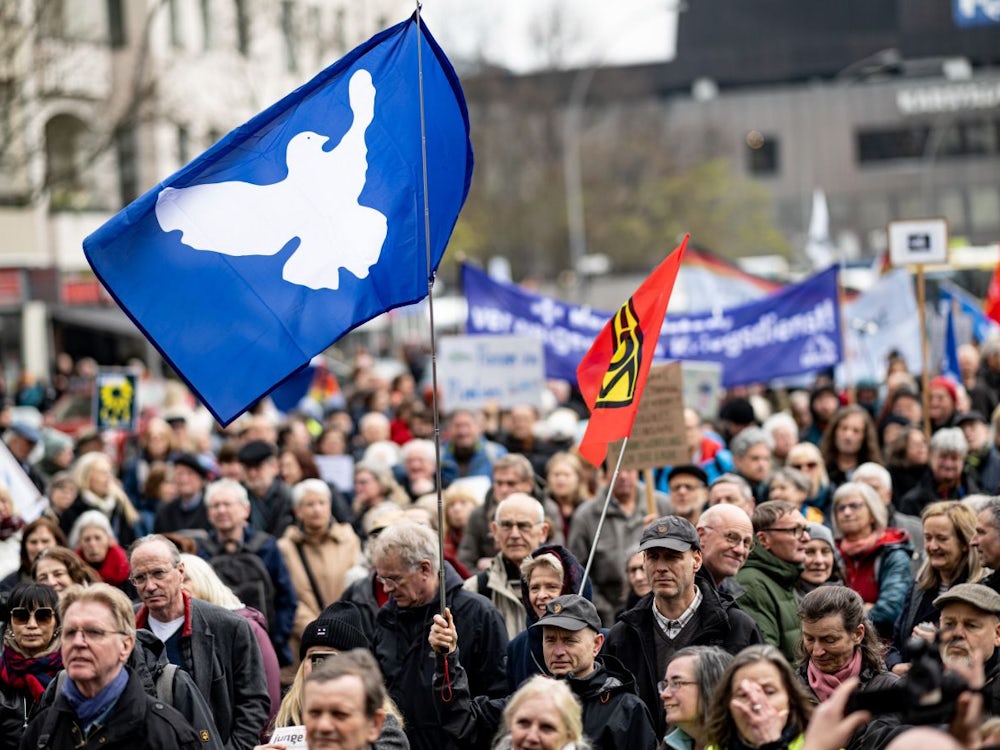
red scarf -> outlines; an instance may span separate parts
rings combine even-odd
[[[62,668],[61,650],[57,648],[45,655],[30,657],[24,655],[7,644],[0,655],[0,681],[14,688],[29,691],[33,702],[37,702],[54,675]]]
[[[91,564],[104,582],[114,586],[122,585],[129,577],[130,571],[127,553],[120,545],[114,544],[109,547],[104,560],[98,565]],[[84,560],[81,549],[77,549],[76,554]]]
[[[852,658],[839,670],[832,674],[823,673],[810,659],[807,666],[807,675],[809,685],[821,702],[826,701],[839,685],[850,677],[860,675],[862,659],[860,648],[855,648]]]

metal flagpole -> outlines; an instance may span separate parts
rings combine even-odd
[[[428,172],[422,50],[422,38],[420,13],[421,3],[417,0],[415,16],[417,31],[417,55],[422,175],[425,244],[428,274],[428,304],[430,328],[430,351],[432,375],[432,403],[436,472],[436,486],[439,548],[438,552],[439,572],[439,594],[441,615],[445,617],[446,603],[444,549],[444,514],[442,486],[440,421],[439,417],[436,342],[433,287],[434,283],[434,275],[431,271],[432,259],[428,186]]]
[[[589,554],[581,584],[578,594],[583,595],[590,569],[591,569],[596,552],[597,545],[602,531],[615,483],[620,472],[621,465],[629,439],[627,435],[623,440],[615,467],[609,483],[602,511]]]

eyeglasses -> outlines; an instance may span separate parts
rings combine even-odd
[[[787,533],[792,535],[798,537],[807,531],[808,527],[803,524],[802,524],[791,527],[776,527],[761,529],[758,531],[767,532],[776,532]]]
[[[37,625],[46,625],[52,621],[54,617],[54,610],[49,607],[39,607],[32,611],[24,607],[15,607],[10,610],[11,621],[20,625],[24,625],[28,623],[33,616]]]
[[[861,501],[855,501],[851,502],[845,502],[838,504],[835,508],[835,513],[840,514],[849,510],[852,512],[856,512],[865,507],[865,503]]]
[[[703,488],[704,484],[688,483],[676,483],[669,486],[670,492],[684,491],[687,492]]]
[[[810,470],[815,469],[819,467],[819,463],[814,461],[810,462],[796,463],[790,464],[790,467],[800,471],[808,469]]]
[[[317,667],[322,664],[326,660],[338,656],[340,652],[333,651],[329,652],[317,652],[309,655],[309,657],[312,667]]]
[[[386,576],[376,574],[376,579],[381,583],[383,587],[388,587],[390,586],[394,589],[399,587],[406,579],[406,573],[402,573],[398,574]]]
[[[167,569],[156,569],[152,570],[147,573],[143,573],[137,574],[129,578],[131,583],[138,588],[142,587],[151,579],[157,582],[163,581],[166,577],[174,568]]]
[[[702,526],[705,528],[714,531],[722,536],[730,547],[736,548],[742,545],[748,550],[753,549],[754,539],[752,536],[742,536],[734,531],[727,531],[723,532],[710,526]]]
[[[66,628],[62,635],[63,641],[74,642],[78,635],[82,634],[86,643],[98,642],[102,641],[110,635],[114,634],[127,635],[127,632],[115,630],[106,630],[98,628],[85,627],[83,628]]]
[[[686,685],[691,685],[698,684],[694,681],[689,681],[677,679],[671,680],[662,680],[657,683],[657,692],[661,693],[668,689],[672,692],[676,692]]]
[[[511,531],[516,527],[520,533],[527,534],[531,532],[534,527],[538,526],[542,522],[534,522],[522,521],[516,522],[508,520],[503,520],[498,522],[499,529],[507,533]]]

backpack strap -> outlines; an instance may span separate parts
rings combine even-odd
[[[305,555],[302,543],[295,543],[294,545],[300,559],[318,605],[320,612],[326,608],[326,603],[321,593],[317,582]]]
[[[158,676],[156,680],[156,695],[158,700],[167,705],[174,706],[174,699],[173,690],[175,674],[178,666],[172,663],[167,663]]]

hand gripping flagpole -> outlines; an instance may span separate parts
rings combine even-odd
[[[438,554],[439,570],[439,595],[441,616],[445,616],[446,602],[444,552],[444,515],[442,485],[440,425],[438,402],[438,385],[436,351],[436,337],[433,294],[434,278],[433,272],[428,273],[428,304],[430,328],[430,342],[432,374],[432,400],[436,474],[436,486],[439,546]],[[428,182],[428,169],[423,69],[421,19],[420,15],[421,5],[419,0],[416,2],[417,54],[420,131],[425,244],[428,270],[432,269],[432,260]]]
[[[595,556],[598,543],[601,534],[612,495],[614,486],[620,472],[622,462],[628,443],[629,437],[625,436],[623,440],[613,473],[609,482],[608,487],[601,514],[586,564],[578,595],[583,596],[590,570]]]

